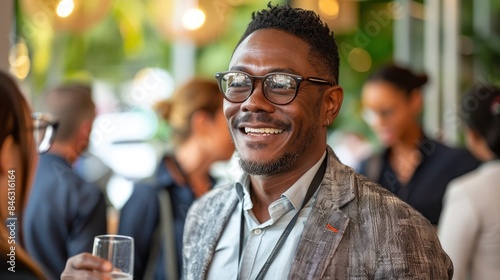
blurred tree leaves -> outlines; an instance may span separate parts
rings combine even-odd
[[[23,14],[22,9],[17,9],[18,36],[25,38],[30,49],[33,68],[28,79],[34,92],[41,92],[46,88],[70,79],[99,79],[114,84],[118,84],[132,78],[138,70],[148,66],[162,67],[168,69],[170,60],[170,43],[164,39],[159,37],[154,28],[148,20],[144,1],[113,1],[109,14],[95,26],[83,32],[57,32],[48,24],[39,24],[34,16]]]
[[[261,10],[267,7],[268,0],[242,1],[244,0],[228,0],[228,4],[238,4],[237,8],[231,5],[229,9],[221,7],[220,16],[229,16],[233,19],[229,21],[229,26],[225,27],[225,31],[219,39],[210,44],[203,46],[198,49],[196,71],[201,75],[206,77],[213,78],[215,72],[223,71],[227,70],[231,56],[236,45],[251,19],[252,11]],[[278,1],[274,0],[271,4],[283,4],[287,1],[282,0]],[[223,0],[217,0],[213,3],[221,2]]]
[[[31,54],[32,68],[27,80],[33,92],[38,93],[49,87],[68,79],[78,79],[82,80],[99,79],[114,85],[118,85],[133,78],[138,71],[146,67],[159,67],[171,72],[172,66],[171,39],[160,35],[152,19],[148,4],[152,1],[126,0],[114,0],[108,15],[94,27],[82,33],[55,32],[50,26],[22,13],[21,9],[17,9],[17,34],[26,40]],[[336,35],[341,57],[340,72],[340,85],[344,88],[345,94],[344,104],[339,117],[332,125],[332,129],[343,129],[370,135],[370,131],[362,120],[360,113],[360,92],[364,81],[372,70],[392,60],[393,48],[393,21],[382,23],[374,16],[377,11],[386,10],[389,0],[381,1],[359,1],[359,21],[350,32]],[[221,4],[218,15],[232,17],[222,35],[216,40],[197,49],[196,58],[196,74],[212,78],[215,72],[226,70],[235,46],[250,20],[253,11],[265,8],[270,0],[214,0],[214,5]],[[461,1],[463,11],[461,25],[463,33],[471,38],[474,44],[474,50],[472,54],[491,75],[490,80],[499,82],[500,64],[500,52],[498,47],[500,40],[500,20],[495,16],[500,9],[500,1],[492,1],[492,21],[491,25],[494,36],[486,38],[474,33],[472,27],[472,0]],[[371,69],[366,72],[356,72],[349,63],[349,52],[355,47],[361,47],[370,54],[372,63]],[[370,32],[367,27],[376,23],[380,26],[377,32]],[[273,4],[282,4],[291,2],[286,0],[272,1]],[[360,44],[360,36],[366,37],[364,43]],[[415,37],[422,37],[418,29]]]

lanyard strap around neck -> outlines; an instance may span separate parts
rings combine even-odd
[[[262,280],[267,272],[270,266],[279,252],[293,228],[298,218],[300,212],[311,198],[319,187],[320,184],[324,176],[326,169],[328,155],[326,155],[320,167],[316,173],[311,183],[308,188],[307,192],[300,208],[289,223],[283,232],[272,251],[268,258],[264,264],[256,278],[256,280]],[[243,248],[244,232],[244,218],[243,201],[242,203],[240,229],[239,259],[238,260],[238,280],[239,278],[239,271]]]

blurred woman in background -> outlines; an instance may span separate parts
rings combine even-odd
[[[22,225],[23,211],[28,201],[28,197],[38,159],[38,148],[43,146],[44,150],[48,149],[56,124],[51,122],[46,115],[37,115],[32,118],[31,109],[15,82],[8,74],[0,71],[0,206],[0,215],[2,223],[0,227],[0,279],[45,279],[43,271],[29,256],[22,246]],[[36,142],[33,134],[34,130],[40,137]]]
[[[465,135],[468,149],[479,159],[483,162],[479,168],[452,181],[445,195],[443,212],[439,223],[438,232],[443,248],[450,257],[454,265],[454,272],[453,279],[457,280],[466,279],[500,279],[500,205],[499,201],[500,195],[500,88],[487,85],[476,85],[467,92],[462,102],[461,115],[466,125]]]
[[[449,181],[477,167],[479,163],[467,150],[450,148],[428,137],[424,134],[420,120],[423,104],[422,87],[427,81],[427,75],[417,75],[408,69],[393,65],[387,65],[372,74],[363,86],[362,93],[363,117],[373,130],[380,141],[384,149],[381,153],[373,155],[361,163],[359,173],[368,177],[390,191],[422,213],[432,224],[437,225],[441,211],[443,196]]]
[[[174,148],[172,152],[164,156],[153,179],[139,184],[135,187],[132,195],[121,211],[119,234],[133,236],[135,243],[134,273],[136,279],[178,279],[182,270],[182,237],[185,219],[188,209],[195,199],[201,196],[214,186],[215,180],[210,174],[210,168],[214,162],[229,160],[234,150],[233,145],[222,109],[223,97],[219,90],[216,82],[211,80],[193,79],[182,86],[173,94],[172,98],[158,104],[157,109],[171,129],[171,135]]]

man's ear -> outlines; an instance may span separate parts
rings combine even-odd
[[[84,142],[88,142],[90,137],[91,132],[93,123],[93,119],[91,120],[83,120],[80,124],[79,128],[78,129],[75,133],[77,134],[75,135],[73,135],[73,141],[79,142],[83,141]]]
[[[73,151],[77,153],[78,157],[82,152],[84,150],[88,147],[90,140],[90,136],[92,128],[93,123],[93,119],[86,119],[81,122],[79,127],[72,139],[68,143],[72,147]]]
[[[423,106],[422,91],[419,89],[415,89],[410,93],[409,100],[412,112],[416,115],[418,115],[422,112]]]
[[[344,95],[343,92],[343,88],[339,86],[334,86],[329,88],[325,91],[324,98],[324,103],[326,104],[326,108],[324,116],[324,126],[328,126],[333,123],[333,122],[339,113],[342,105]]]

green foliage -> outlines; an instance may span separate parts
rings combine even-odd
[[[367,136],[374,142],[375,137],[361,116],[361,110],[360,95],[363,84],[371,71],[392,60],[393,48],[393,24],[392,19],[388,22],[383,21],[376,16],[377,12],[386,11],[388,2],[372,2],[359,2],[359,22],[350,32],[342,34],[336,34],[336,39],[339,46],[340,60],[340,79],[339,84],[344,88],[344,101],[339,115],[331,128],[358,133]],[[372,62],[371,68],[366,72],[357,72],[351,65],[349,59],[349,54],[352,49],[357,47],[365,49],[370,55]]]
[[[242,1],[237,1],[233,0],[228,2],[242,2],[246,3],[238,6],[226,11],[226,15],[232,17],[228,24],[225,28],[224,32],[219,39],[209,44],[198,49],[196,70],[199,75],[209,77],[214,77],[214,73],[227,70],[231,56],[236,45],[251,19],[252,11],[264,9],[269,1],[270,0]],[[280,1],[272,1],[272,4],[282,4],[286,2],[282,0]]]
[[[114,1],[107,16],[95,26],[82,33],[58,33],[43,26],[35,25],[34,19],[22,13],[22,9],[17,8],[17,35],[25,39],[29,48],[32,61],[32,70],[27,80],[35,93],[68,79],[99,79],[116,86],[132,78],[141,69],[147,67],[159,67],[171,72],[172,66],[171,42],[159,34],[158,27],[154,25],[146,6],[150,1],[126,0],[128,1]],[[340,115],[333,125],[333,129],[345,129],[371,136],[370,131],[360,116],[360,91],[369,72],[392,60],[393,50],[393,21],[381,21],[377,13],[387,10],[389,1],[358,1],[359,22],[350,31],[336,35],[341,57],[340,74],[340,85],[344,88],[345,96],[343,107]],[[196,56],[196,75],[212,78],[215,72],[226,70],[235,46],[251,18],[252,12],[266,7],[269,0],[217,0],[219,4],[225,1],[235,7],[221,6],[222,16],[231,17],[218,39],[197,49]],[[486,38],[480,34],[474,34],[472,13],[473,1],[462,1],[461,24],[462,33],[472,39],[474,49],[470,57],[464,56],[465,61],[476,61],[490,75],[483,79],[500,83],[500,52],[497,46],[500,44],[499,18],[494,17],[500,10],[500,1],[491,1],[491,24],[493,36]],[[362,48],[370,54],[372,65],[368,72],[359,72],[354,70],[349,61],[349,52],[356,47]],[[423,39],[422,22],[415,22],[415,37]],[[413,54],[412,60],[422,60],[421,51]],[[470,84],[472,79],[464,77],[463,86]],[[289,3],[289,0],[271,1],[275,4]],[[415,47],[421,50],[421,45]]]

